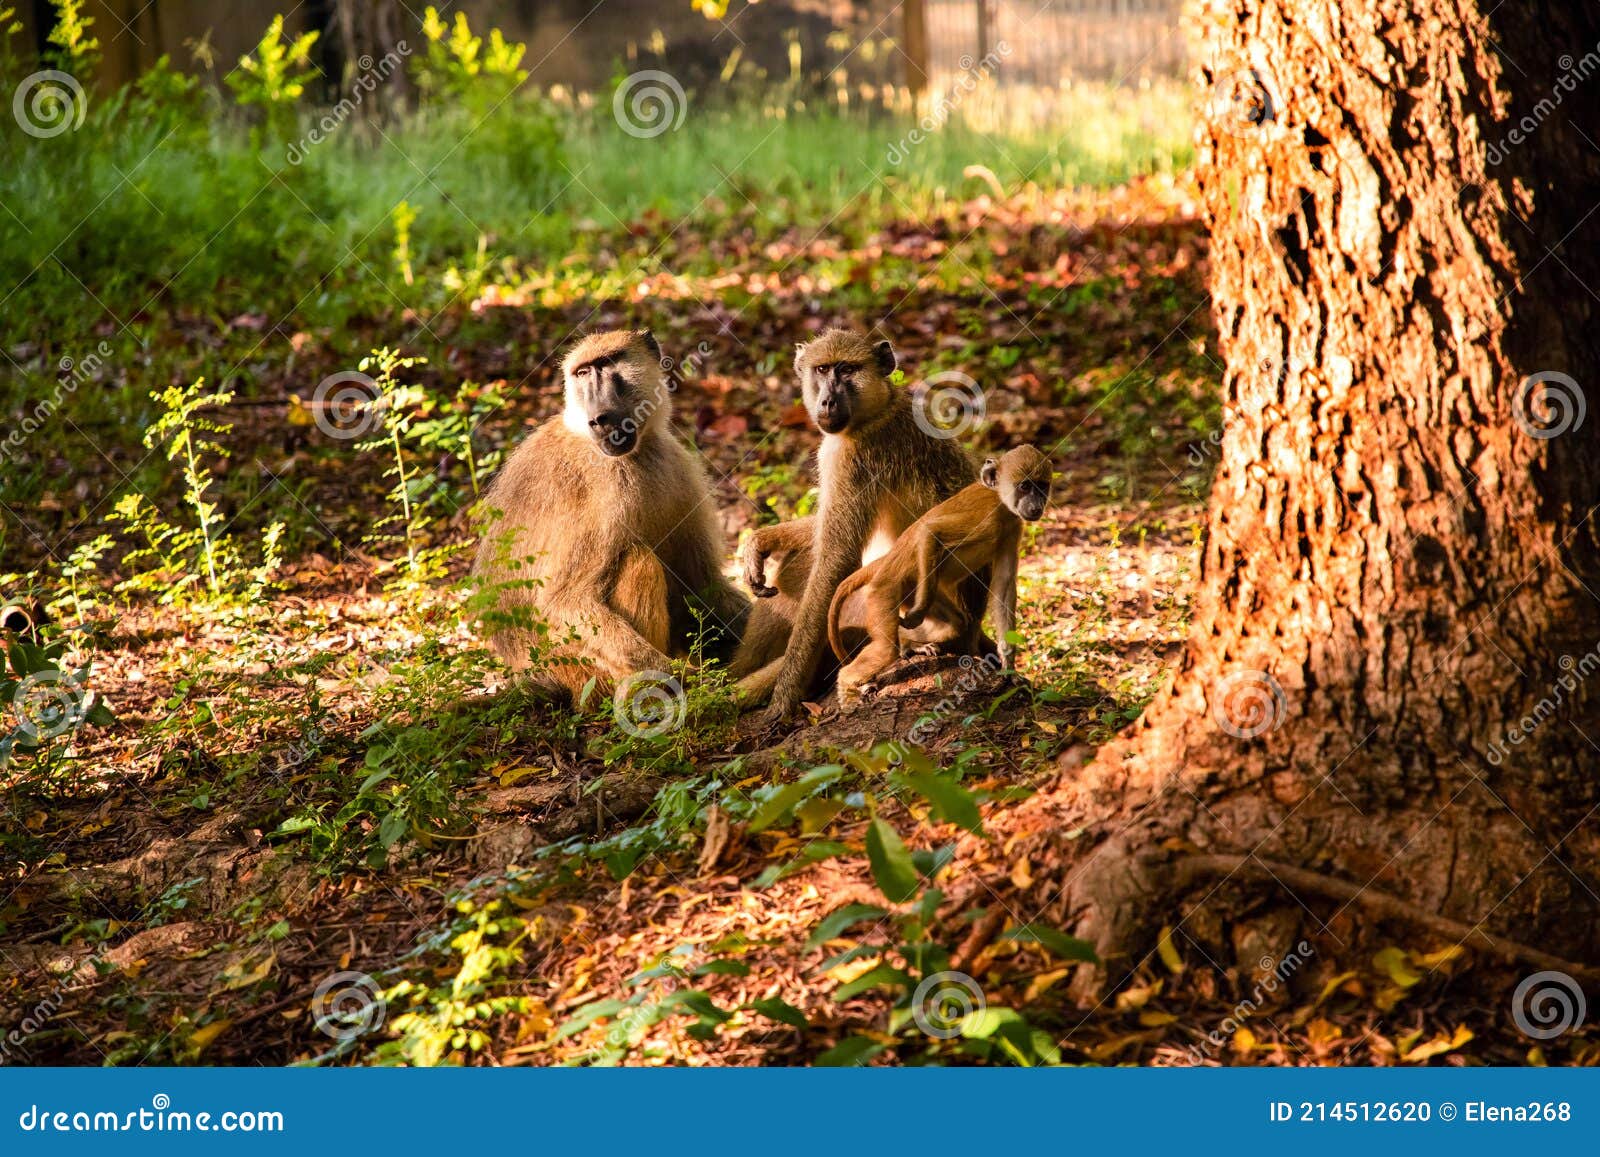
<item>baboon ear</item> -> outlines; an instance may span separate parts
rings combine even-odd
[[[882,375],[886,377],[890,375],[896,367],[896,356],[891,343],[886,339],[875,344],[872,351],[877,367]]]
[[[980,479],[983,485],[992,489],[998,487],[998,460],[992,457],[985,460],[980,471]]]
[[[807,343],[803,342],[795,342],[794,355],[796,365],[802,359],[807,348]]]
[[[635,331],[635,337],[657,360],[661,360],[662,354],[660,346],[652,331],[647,328]]]

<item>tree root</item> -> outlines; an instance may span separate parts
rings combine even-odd
[[[1259,881],[1268,881],[1357,905],[1377,915],[1407,922],[1462,942],[1475,941],[1475,945],[1504,961],[1564,972],[1577,979],[1600,980],[1600,966],[1571,962],[1524,944],[1485,932],[1481,927],[1446,918],[1386,893],[1285,863],[1239,854],[1199,854],[1182,858],[1171,865],[1179,891],[1201,877],[1243,877]]]

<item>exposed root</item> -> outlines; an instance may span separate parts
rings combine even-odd
[[[1600,966],[1571,962],[1521,943],[1488,933],[1480,927],[1444,917],[1383,892],[1282,862],[1235,854],[1203,854],[1184,857],[1171,865],[1179,890],[1201,877],[1242,877],[1258,881],[1268,881],[1357,905],[1379,916],[1409,922],[1461,942],[1474,941],[1477,946],[1504,961],[1564,972],[1578,979],[1600,980]]]

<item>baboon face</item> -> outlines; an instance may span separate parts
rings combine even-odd
[[[571,431],[591,438],[599,451],[609,457],[623,457],[635,451],[643,434],[670,408],[670,393],[662,378],[660,348],[648,330],[608,332],[587,336],[571,351],[564,364],[566,403],[563,421]]]
[[[897,359],[889,341],[872,342],[863,335],[841,330],[829,330],[813,341],[796,347],[796,368],[801,380],[803,402],[811,419],[824,434],[840,434],[878,413],[888,401],[888,377],[894,370]]]
[[[1000,457],[986,459],[980,472],[980,478],[984,485],[997,490],[1003,503],[1024,521],[1036,521],[1042,516],[1049,497],[1052,475],[1051,462],[1033,446],[1027,445],[1009,451]]]

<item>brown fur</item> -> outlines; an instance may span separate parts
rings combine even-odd
[[[473,573],[494,588],[500,612],[533,612],[557,646],[553,661],[532,674],[539,684],[574,695],[594,676],[604,684],[642,670],[668,670],[670,657],[687,654],[696,628],[695,607],[703,607],[711,625],[737,637],[749,602],[721,576],[722,537],[706,476],[697,459],[671,433],[671,391],[662,377],[659,348],[646,330],[594,334],[577,343],[563,363],[567,407],[562,416],[546,421],[512,453],[486,495],[484,507],[499,514],[480,541]],[[491,623],[494,650],[513,668],[525,669],[541,635],[539,624]]]
[[[870,641],[839,674],[837,683],[840,705],[847,705],[898,657],[901,629],[919,627],[942,591],[970,578],[980,579],[988,589],[990,615],[995,629],[1002,669],[1013,667],[1013,653],[1006,636],[1014,629],[1017,561],[1023,521],[1041,517],[1051,478],[1051,462],[1032,446],[1022,446],[984,464],[981,482],[972,484],[926,513],[902,534],[888,553],[851,575],[837,588],[829,612],[829,640],[840,661],[850,657],[839,628],[840,609],[857,589],[865,588],[865,628]]]
[[[917,427],[909,394],[888,381],[896,360],[890,344],[849,331],[831,330],[797,349],[796,365],[807,410],[825,436],[819,453],[820,501],[816,517],[765,529],[764,546],[794,552],[805,538],[812,541],[812,561],[779,663],[776,651],[757,652],[757,640],[748,640],[736,661],[752,673],[741,680],[740,691],[749,703],[771,698],[773,716],[790,716],[812,685],[823,653],[830,606],[839,583],[858,567],[880,554],[917,518],[973,480],[973,466],[955,441],[936,438]],[[752,556],[747,555],[746,578],[752,579]],[[758,641],[769,647],[780,631]]]
[[[740,645],[731,666],[731,674],[740,681],[741,694],[748,697],[754,689],[764,689],[763,699],[775,682],[811,568],[813,540],[810,518],[753,530],[739,556],[747,585],[758,598],[752,607]]]

